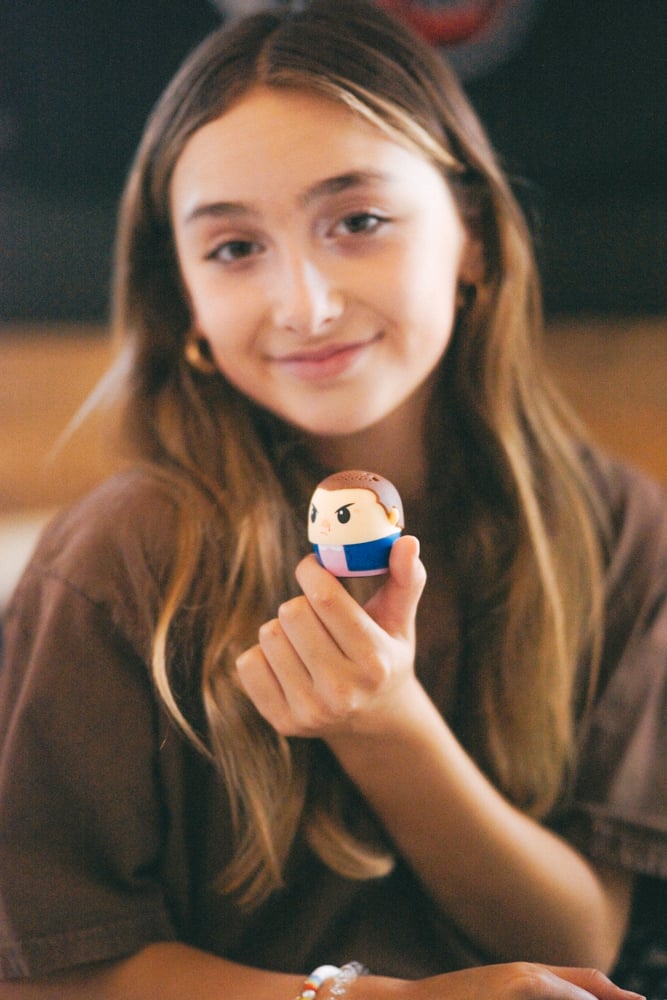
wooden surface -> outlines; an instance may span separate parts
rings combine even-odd
[[[91,486],[106,470],[101,458],[99,426],[92,423],[56,455],[55,450],[61,436],[107,366],[110,355],[109,346],[101,330],[78,327],[51,329],[47,327],[38,330],[13,328],[0,333],[0,514],[54,506],[67,502]]]
[[[0,516],[64,504],[91,486],[106,470],[100,439],[100,427],[94,424],[82,431],[57,455],[52,455],[58,439],[107,366],[111,354],[103,331],[75,327],[56,330],[5,329],[0,337]],[[636,321],[571,321],[550,325],[547,336],[548,356],[559,383],[600,442],[667,483],[667,318]]]
[[[560,385],[599,443],[643,469],[667,486],[667,317],[648,320],[597,320],[552,324],[548,330],[547,345],[549,358]]]

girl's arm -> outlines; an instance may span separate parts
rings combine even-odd
[[[442,908],[467,935],[500,960],[512,960],[522,955],[534,960],[597,965],[606,970],[612,969],[625,933],[630,906],[631,878],[624,873],[607,871],[593,865],[565,841],[510,805],[493,787],[462,748],[420,687],[394,726],[383,737],[334,735],[329,741],[334,752],[384,824],[399,849]]]
[[[415,615],[425,578],[415,538],[398,539],[392,552],[390,578],[363,610],[336,580],[309,557],[298,566],[297,575],[304,595],[282,606],[277,619],[260,629],[260,643],[238,660],[241,679],[260,712],[283,734],[324,738],[382,821],[399,850],[445,912],[476,943],[502,961],[524,958],[611,968],[623,938],[630,905],[631,877],[598,869],[564,841],[510,805],[486,779],[456,739],[414,675]]]
[[[116,962],[85,967],[74,972],[61,973],[33,981],[0,983],[0,1000],[233,1000],[293,1000],[298,995],[304,976],[265,972],[245,967],[180,943],[171,942],[149,945],[132,957]]]
[[[151,945],[131,958],[103,967],[54,976],[39,982],[0,983],[0,1000],[294,1000],[300,993],[304,977],[262,971],[242,966],[177,943]],[[411,982],[374,976],[363,977],[350,984],[345,993],[347,1000],[488,1000],[611,1000],[638,1000],[637,995],[616,987],[600,973],[592,970],[552,968],[524,963],[482,967]],[[333,1000],[326,982],[317,992],[317,1000]]]

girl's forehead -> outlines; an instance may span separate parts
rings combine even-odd
[[[285,118],[290,122],[295,115],[297,120],[309,120],[312,116],[324,129],[329,121],[346,122],[351,126],[362,125],[374,131],[375,127],[357,107],[353,108],[345,98],[345,88],[332,88],[329,93],[314,80],[310,85],[306,80],[300,85],[294,82],[284,86],[264,84],[255,84],[243,93],[225,110],[217,117],[242,120],[247,117],[263,119],[267,117],[273,122]]]
[[[255,164],[265,162],[288,162],[307,153],[314,163],[320,158],[323,170],[334,155],[337,159],[378,155],[384,148],[386,156],[392,151],[406,157],[414,157],[425,162],[427,158],[397,132],[394,137],[340,101],[311,90],[259,86],[252,89],[220,115],[204,124],[189,137],[176,163],[195,159],[204,164],[218,158],[227,170],[251,160]]]
[[[190,137],[176,163],[171,182],[172,207],[175,215],[187,218],[199,203],[239,203],[245,207],[291,205],[296,208],[305,205],[311,196],[330,193],[337,178],[356,178],[367,186],[387,183],[405,190],[430,190],[433,185],[443,186],[443,178],[426,157],[389,137],[378,127],[333,98],[304,90],[257,87],[249,92],[222,115],[204,125]]]
[[[334,128],[338,130],[360,131],[379,138],[383,137],[381,131],[342,102],[307,88],[276,88],[256,85],[220,114],[205,124],[192,135],[190,141],[208,133],[234,139],[239,145],[265,138],[267,143],[284,138],[283,145],[287,145],[294,134],[319,136]]]

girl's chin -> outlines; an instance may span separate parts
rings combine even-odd
[[[322,440],[342,439],[356,437],[378,427],[382,422],[384,415],[375,418],[359,419],[355,420],[349,419],[349,415],[345,415],[346,418],[341,421],[334,421],[330,419],[318,421],[292,420],[284,418],[307,437],[315,441]]]

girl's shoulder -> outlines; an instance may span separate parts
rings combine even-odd
[[[628,693],[631,687],[637,693],[667,683],[667,492],[661,484],[625,462],[603,457],[596,461],[602,499],[608,504],[610,525],[605,548],[605,642],[600,674],[600,690],[628,684],[625,696],[618,699],[618,706],[629,710]]]
[[[625,461],[606,454],[589,452],[586,456],[586,463],[595,489],[608,519],[608,532],[607,543],[610,563],[627,560],[632,554],[642,553],[650,563],[667,559],[667,491],[662,483]]]
[[[148,470],[136,467],[119,473],[104,481],[82,498],[57,513],[46,526],[34,552],[32,563],[45,569],[69,573],[84,567],[92,558],[110,567],[116,560],[129,565],[136,559],[160,563],[160,555],[169,549],[178,514],[176,502],[166,484]]]
[[[571,838],[584,852],[609,865],[667,878],[667,847],[664,833],[667,820],[667,783],[664,765],[665,729],[664,707],[667,696],[667,493],[662,485],[628,464],[595,455],[593,475],[600,495],[609,512],[610,526],[606,544],[605,635],[595,697],[579,733],[579,761],[575,795],[576,824],[571,830]]]
[[[36,614],[83,615],[87,618],[96,610],[129,636],[147,635],[155,618],[172,564],[178,521],[178,506],[167,485],[147,470],[135,468],[118,474],[105,481],[84,497],[56,514],[44,529],[7,609],[7,625],[13,620],[29,622]]]

